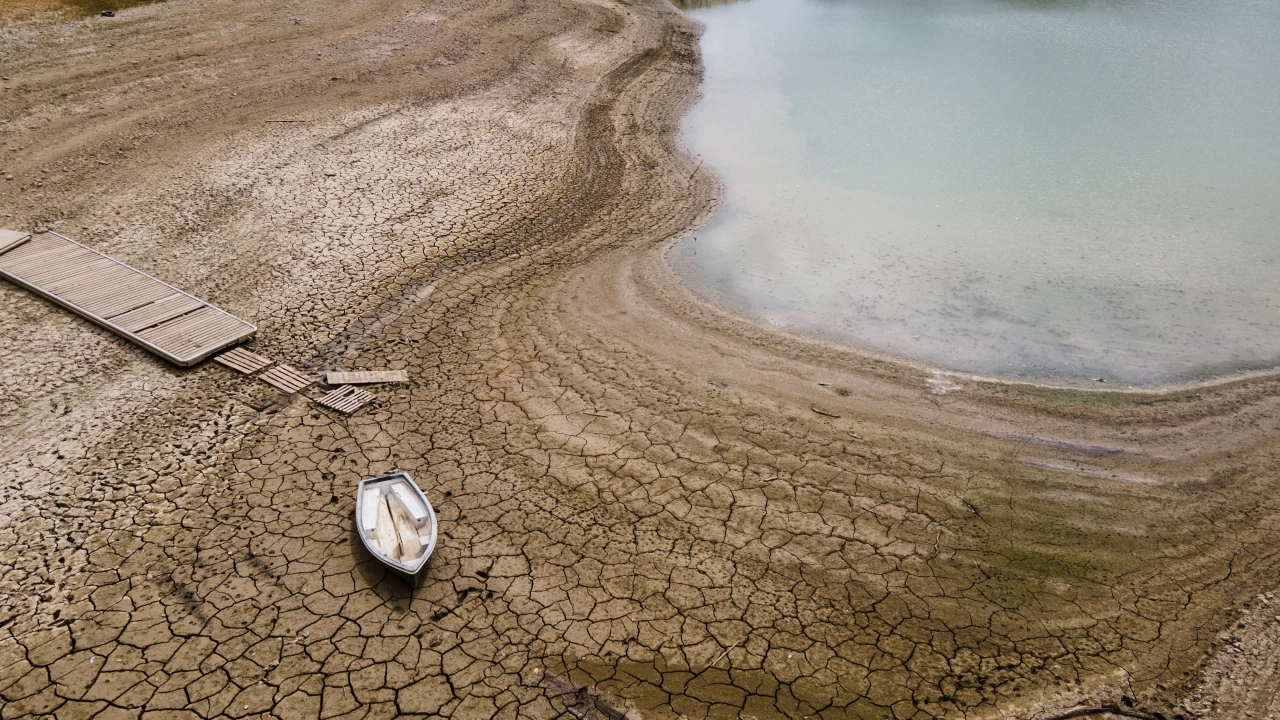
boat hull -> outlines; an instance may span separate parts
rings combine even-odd
[[[407,473],[396,472],[384,476],[363,480],[358,484],[355,518],[357,530],[366,549],[396,576],[415,588],[421,586],[427,573],[429,562],[435,548],[437,532],[437,521],[434,509],[427,497]],[[402,481],[412,492],[410,499],[416,498],[423,506],[416,509],[425,513],[415,533],[427,527],[430,534],[413,538],[414,542],[421,541],[422,555],[408,564],[390,556],[378,545],[368,518],[373,517],[376,526],[376,512],[366,507],[369,489],[374,491],[374,497],[381,497],[376,493],[392,491]]]
[[[392,573],[407,583],[415,589],[421,586],[423,579],[426,574],[429,563],[425,564],[417,573],[409,573],[402,570],[389,563],[384,563]]]

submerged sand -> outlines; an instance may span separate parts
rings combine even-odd
[[[309,371],[390,367],[408,371],[410,383],[379,388],[376,404],[348,418],[212,364],[182,372],[10,285],[0,286],[0,634],[0,715],[475,717],[924,717],[1052,716],[1077,706],[1115,704],[1151,715],[1266,713],[1276,648],[1270,599],[1280,561],[1275,483],[1280,387],[1273,375],[1153,393],[1084,392],[982,381],[777,334],[706,305],[676,282],[662,258],[668,245],[715,212],[719,185],[679,148],[678,119],[699,91],[698,27],[664,2],[353,2],[321,10],[305,3],[175,0],[102,18],[3,27],[1,226],[55,228],[256,322],[254,351]],[[397,468],[410,472],[437,506],[441,530],[428,581],[414,594],[365,551],[352,529],[356,481]]]

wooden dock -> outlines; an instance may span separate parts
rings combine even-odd
[[[223,349],[249,339],[257,331],[254,326],[170,285],[54,232],[44,232],[19,242],[0,243],[0,276],[34,292],[142,346],[179,366],[190,366]]]

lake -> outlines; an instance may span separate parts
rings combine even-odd
[[[1182,381],[1280,365],[1280,4],[1272,0],[743,0],[736,2],[684,0],[688,12],[704,24],[705,95],[684,120],[684,143],[724,184],[724,205],[709,224],[675,246],[668,257],[684,282],[711,300],[779,328],[958,370],[1071,385],[1105,380],[1133,386]]]

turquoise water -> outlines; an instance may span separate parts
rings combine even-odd
[[[741,0],[688,11],[704,24],[705,95],[684,122],[684,143],[725,182],[724,206],[711,223],[670,253],[677,272],[695,289],[718,302],[779,327],[960,370],[1073,384],[1100,377],[1127,384],[1155,384],[1280,365],[1280,2],[1245,0]]]

